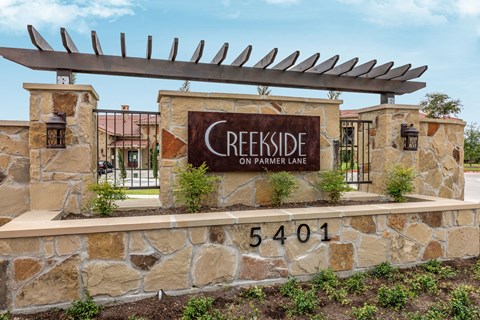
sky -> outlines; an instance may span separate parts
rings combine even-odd
[[[440,92],[462,101],[463,109],[459,117],[468,122],[480,122],[480,105],[477,98],[480,90],[480,0],[90,0],[0,0],[0,47],[12,47],[34,49],[27,32],[27,25],[32,24],[55,50],[63,51],[60,34],[60,27],[66,28],[81,53],[92,53],[90,30],[96,30],[105,55],[120,55],[120,32],[126,33],[127,56],[145,57],[147,37],[153,36],[153,59],[167,59],[173,39],[179,38],[178,61],[189,61],[200,40],[206,40],[202,62],[209,63],[224,43],[229,42],[229,52],[224,64],[230,64],[248,44],[253,46],[251,57],[245,66],[252,66],[273,48],[278,48],[277,63],[296,50],[300,51],[299,63],[316,52],[320,53],[320,62],[336,54],[340,55],[339,64],[355,57],[359,58],[359,64],[377,58],[377,66],[393,60],[397,67],[411,62],[412,68],[427,65],[429,70],[417,81],[426,82],[427,87],[414,93],[395,97],[398,104],[418,104],[427,93]],[[159,90],[179,90],[183,81],[110,76],[78,74],[76,84],[91,84],[100,96],[99,109],[119,109],[121,105],[129,105],[131,110],[158,111],[157,96]],[[23,83],[56,83],[56,72],[30,70],[0,57],[0,120],[29,120],[29,93],[22,88]],[[192,82],[190,91],[256,94],[256,86]],[[355,109],[377,105],[380,101],[379,94],[343,93],[340,98],[344,101],[341,109]],[[270,87],[273,95],[321,98],[327,98],[327,91]]]

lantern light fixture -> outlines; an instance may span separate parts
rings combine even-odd
[[[413,125],[413,124],[408,125],[406,124],[402,124],[401,127],[401,136],[403,139],[404,143],[403,150],[412,151],[417,151],[418,149],[418,140],[419,132]]]
[[[55,112],[51,118],[46,122],[46,135],[47,139],[46,148],[66,148],[65,142],[66,128],[66,113],[59,113]]]

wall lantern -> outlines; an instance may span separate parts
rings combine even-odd
[[[419,132],[411,123],[409,127],[407,124],[402,124],[401,127],[401,136],[404,140],[404,145],[403,149],[406,150],[413,151],[417,151],[418,149],[418,138]]]
[[[53,116],[46,122],[47,148],[65,148],[66,118],[66,113],[59,113],[55,112]]]

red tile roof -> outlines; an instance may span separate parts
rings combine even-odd
[[[126,114],[116,114],[118,115],[109,114],[105,115],[99,114],[98,117],[98,124],[99,130],[106,132],[110,135],[119,136],[140,136],[140,126],[144,126],[148,125],[153,126],[160,124],[160,117],[153,115],[140,115],[136,114],[132,115]]]

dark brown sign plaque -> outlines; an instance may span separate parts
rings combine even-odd
[[[198,166],[205,162],[211,171],[218,172],[243,171],[318,171],[320,167],[320,118],[313,116],[271,115],[207,112],[188,112],[188,160],[193,166]]]

